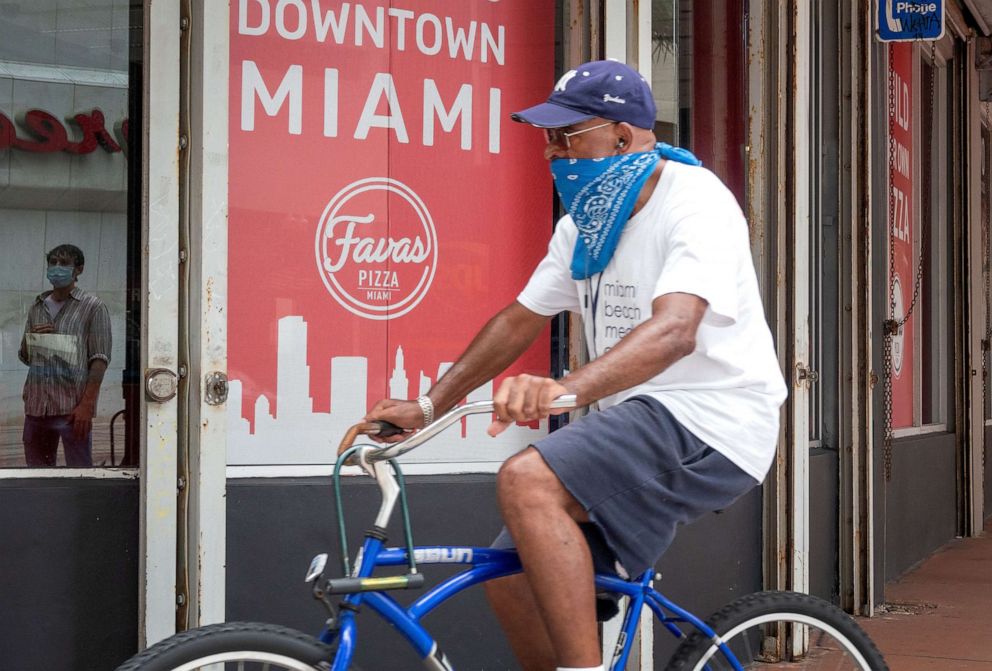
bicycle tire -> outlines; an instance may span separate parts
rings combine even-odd
[[[335,649],[304,633],[278,625],[247,622],[233,622],[210,625],[182,632],[157,643],[124,662],[116,671],[192,671],[211,664],[245,662],[271,665],[265,668],[304,671],[330,668]]]
[[[838,666],[824,662],[818,666],[811,647],[809,657],[795,662],[797,668],[855,669],[859,671],[887,671],[887,666],[883,656],[871,639],[851,617],[832,604],[813,596],[794,592],[770,591],[746,595],[732,602],[712,615],[706,622],[719,636],[728,642],[734,652],[748,658],[740,660],[744,667],[760,669],[764,662],[770,662],[776,669],[789,668],[781,659],[761,659],[761,655],[767,655],[767,638],[763,638],[765,630],[759,629],[769,622],[798,622],[816,627],[819,633],[826,633],[840,649],[817,643],[817,653],[825,657],[843,655],[848,665]],[[711,640],[699,631],[695,631],[682,642],[669,663],[667,671],[698,671],[703,668],[720,669],[726,662]]]

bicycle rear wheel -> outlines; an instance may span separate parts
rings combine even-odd
[[[729,604],[709,618],[706,623],[728,644],[743,668],[764,671],[780,670],[805,671],[884,671],[888,668],[881,653],[867,635],[850,616],[828,602],[809,595],[791,592],[763,592],[744,596]],[[668,667],[669,671],[725,671],[733,668],[713,641],[697,630],[679,646]]]
[[[330,668],[334,653],[334,648],[298,631],[272,624],[234,622],[210,625],[180,633],[154,645],[125,662],[117,671],[196,671],[200,669],[249,671],[312,671]]]

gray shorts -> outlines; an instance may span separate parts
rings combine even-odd
[[[723,509],[758,484],[751,476],[684,428],[656,398],[639,395],[601,412],[591,413],[540,440],[533,445],[566,488],[588,512],[591,523],[583,526],[596,570],[633,578],[652,567],[672,542],[677,526],[691,522],[707,512]],[[499,548],[515,547],[505,527],[492,545]]]

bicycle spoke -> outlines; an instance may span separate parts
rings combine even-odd
[[[744,668],[756,671],[852,671],[861,668],[858,663],[831,634],[815,627],[802,625],[810,633],[807,647],[793,646],[791,637],[800,626],[792,625],[781,627],[770,625],[757,625],[739,632],[727,641],[732,651]],[[733,666],[715,649],[706,666],[710,671],[728,671]],[[775,635],[778,628],[786,631],[784,640]],[[792,653],[794,647],[800,648],[797,654]]]
[[[809,595],[785,592],[765,592],[739,598],[713,615],[709,621],[714,630],[730,650],[735,659],[729,659],[710,638],[698,631],[682,643],[673,658],[671,668],[687,671],[728,671],[739,668],[755,671],[880,671],[887,668],[881,654],[857,623],[833,605]]]

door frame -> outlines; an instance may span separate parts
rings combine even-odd
[[[188,137],[189,157],[180,173],[184,182],[182,224],[188,238],[188,255],[182,299],[189,336],[185,354],[189,367],[182,466],[188,485],[179,538],[186,548],[179,561],[188,604],[181,624],[189,628],[225,621],[226,593],[226,507],[227,443],[226,424],[228,217],[230,32],[230,0],[212,0],[208,3],[184,1],[181,9],[188,22],[190,38],[183,60],[188,75],[184,92],[183,134]]]
[[[601,34],[604,57],[627,63],[641,74],[648,82],[652,81],[652,52],[651,48],[652,4],[646,0],[589,0],[590,9],[602,2],[603,24],[600,30],[595,30],[595,20],[591,29],[589,49],[593,59],[598,58],[595,38]],[[628,664],[630,668],[638,668],[647,671],[654,668],[654,621],[651,612],[646,609],[641,614],[636,641]],[[620,614],[602,625],[603,660],[612,659],[621,629],[623,607]],[[572,48],[566,47],[566,53],[575,53],[575,44]]]
[[[145,0],[143,22],[142,204],[143,223],[141,365],[146,379],[157,368],[166,376],[180,377],[178,313],[179,281],[179,133],[177,112],[179,97],[179,0]],[[176,547],[178,398],[138,404],[141,409],[139,613],[139,647],[143,648],[175,633],[176,608]]]
[[[968,437],[964,459],[965,476],[968,484],[965,504],[964,531],[968,536],[976,536],[982,532],[984,525],[985,488],[990,485],[985,480],[985,396],[988,380],[983,381],[985,356],[982,341],[986,338],[987,302],[984,268],[982,232],[982,163],[989,159],[983,156],[983,133],[985,128],[979,96],[979,74],[977,68],[968,66],[977,62],[978,50],[976,40],[970,39],[965,42],[962,53],[965,65],[963,80],[965,175],[965,215],[967,233],[965,250],[968,285],[966,324],[967,334],[966,349],[971,373],[967,387],[966,424]]]

